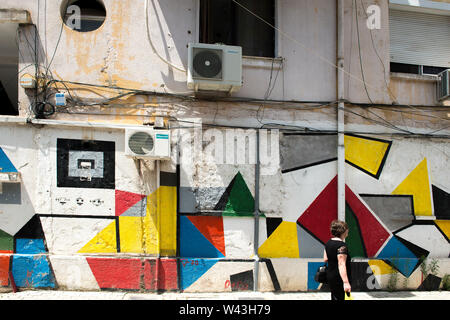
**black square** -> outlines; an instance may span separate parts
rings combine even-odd
[[[63,139],[57,139],[57,187],[89,188],[110,189],[115,189],[115,142],[111,141],[87,140]],[[86,156],[82,157],[83,162],[88,162],[92,163],[91,170],[101,171],[102,177],[94,176],[89,180],[79,176],[69,176],[69,152],[89,152],[102,155],[102,170],[98,163],[95,163],[95,159],[86,159]],[[75,160],[74,164],[77,170],[79,166],[79,159]]]

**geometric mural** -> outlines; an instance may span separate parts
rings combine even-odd
[[[63,139],[57,139],[57,187],[90,188],[115,189],[115,142],[111,141],[85,140]]]
[[[13,164],[5,153],[1,147],[0,148],[0,173],[2,172],[6,173],[13,172],[18,172],[14,165]]]
[[[299,258],[299,244],[297,234],[297,225],[295,222],[291,222],[283,221],[259,248],[258,251],[258,255],[263,258],[266,257],[276,258],[278,257]]]
[[[414,211],[415,216],[432,216],[433,212],[431,202],[431,189],[430,180],[428,174],[427,160],[425,157],[409,174],[392,192],[393,195],[413,195]]]
[[[391,146],[392,142],[385,140],[368,137],[366,137],[350,134],[346,134],[344,138],[345,150],[345,158],[347,163],[373,177],[379,179]]]
[[[428,252],[423,250],[421,255],[419,251],[418,256],[404,244],[405,241],[396,236],[393,236],[384,247],[377,257],[378,259],[382,259],[401,273],[406,277],[409,277],[412,273],[420,264],[421,260],[420,261],[421,256],[426,257],[428,254]]]
[[[366,207],[358,196],[346,185],[346,202],[354,215],[354,216],[357,221],[367,257],[374,257],[378,251],[389,237],[390,233],[375,215]]]
[[[450,244],[444,235],[433,221],[415,221],[414,223],[396,232],[395,235],[425,250],[429,252],[429,258],[438,257],[450,257]]]
[[[308,167],[325,163],[337,160],[337,139],[335,134],[305,134],[285,133],[280,136],[280,165],[282,174],[297,170],[304,169]]]
[[[392,233],[393,232],[406,226],[412,223],[414,219],[413,198],[411,195],[391,195],[369,194],[360,194],[360,196],[369,207]]]
[[[223,227],[221,229],[219,225],[223,225],[222,217],[196,217],[180,216],[179,219],[180,227],[180,231],[179,235],[180,239],[180,257],[187,258],[195,257],[204,258],[220,258],[225,256],[224,253]],[[214,229],[214,233],[209,232],[201,227],[207,225],[211,226],[211,229]]]
[[[147,197],[144,195],[123,191],[119,190],[115,190],[115,216],[134,216],[138,217],[141,216],[145,216],[146,210],[146,201]]]
[[[337,219],[337,177],[336,175],[320,193],[307,209],[301,214],[297,221],[297,223],[322,243],[325,244],[330,238],[330,234],[329,227],[332,220]]]
[[[221,211],[223,216],[254,216],[254,199],[241,173],[239,171],[234,177],[226,189],[219,201],[216,205],[214,210]]]
[[[314,274],[322,259],[324,245],[331,237],[329,226],[331,221],[337,218],[337,176],[334,168],[326,163],[336,160],[336,134],[283,134],[280,140],[280,166],[274,180],[264,177],[260,186],[269,198],[263,201],[281,204],[285,201],[292,207],[288,215],[281,211],[262,212],[255,221],[255,199],[242,173],[251,177],[253,168],[221,167],[209,173],[216,176],[202,180],[206,185],[198,185],[194,174],[194,184],[180,188],[180,166],[177,173],[161,171],[160,186],[148,194],[133,186],[132,191],[118,189],[122,181],[116,181],[116,171],[124,157],[117,157],[115,141],[57,139],[56,162],[56,190],[51,194],[52,200],[58,197],[57,206],[49,205],[54,212],[36,214],[13,234],[6,229],[0,231],[0,285],[10,285],[9,271],[19,287],[55,288],[59,285],[55,276],[63,276],[62,262],[57,262],[62,253],[78,253],[75,259],[82,259],[83,277],[102,290],[166,290],[207,291],[211,289],[224,291],[253,290],[254,284],[255,248],[258,255],[260,269],[257,283],[269,290],[330,290],[314,281]],[[448,185],[432,185],[426,157],[406,177],[384,172],[387,161],[399,160],[390,153],[392,141],[345,134],[346,162],[379,181],[364,180],[363,194],[359,192],[357,183],[345,187],[345,220],[351,229],[346,240],[352,258],[364,258],[352,261],[352,290],[359,291],[379,289],[381,283],[395,271],[415,282],[423,258],[450,257],[450,230]],[[25,185],[9,183],[0,190],[0,204],[21,204],[27,201]],[[419,288],[439,287],[440,276],[428,275]],[[1,170],[18,171],[0,148]],[[90,195],[95,190],[96,199],[84,198],[84,203],[75,203],[77,194]],[[256,220],[259,224],[258,248],[254,247]],[[421,220],[416,217],[435,213],[436,220]],[[399,184],[387,192],[384,179]],[[74,207],[86,208],[82,211],[71,211],[67,201],[72,201]],[[86,209],[87,201],[98,210]],[[70,246],[72,251],[65,251],[64,245]],[[375,183],[375,189],[370,188],[370,181]],[[46,242],[46,235],[50,236],[51,243]],[[294,190],[281,189],[283,185]],[[379,194],[374,190],[381,190],[385,193]],[[56,264],[58,272],[52,271]]]
[[[14,241],[15,253],[12,257],[12,275],[16,285],[20,287],[47,288],[54,288],[56,285],[54,275],[47,255],[40,255],[48,252],[46,244],[45,238],[40,219],[38,215],[34,215],[14,236]]]
[[[172,177],[176,173],[161,172],[160,187],[149,195],[145,195],[119,190],[115,190],[115,217],[105,217],[105,219],[114,219],[106,227],[92,238],[78,253],[115,253],[119,252],[128,253],[136,253],[159,254],[170,256],[176,256],[176,234],[177,226],[176,203],[176,187],[169,185],[172,184]]]
[[[434,214],[437,218],[438,219],[450,219],[450,194],[442,189],[436,186],[437,185],[432,185],[433,202],[434,208]]]

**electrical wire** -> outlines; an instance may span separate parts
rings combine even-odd
[[[279,33],[293,42],[299,45],[307,51],[314,55],[321,60],[331,66],[341,71],[350,77],[364,84],[365,88],[370,87],[377,91],[381,89],[368,83],[365,79],[361,79],[342,68],[338,66],[334,63],[316,52],[296,39],[285,32],[264,19],[237,1],[235,0],[230,0],[240,7],[275,30]],[[386,83],[388,90],[393,97],[394,103],[398,103],[398,99],[392,93]],[[407,107],[415,109],[420,111],[420,110],[408,104],[406,104]],[[442,120],[448,120],[450,119],[440,118]],[[356,16],[358,15],[356,12]]]
[[[146,27],[147,37],[153,51],[159,58],[161,60],[168,65],[174,69],[180,71],[184,73],[188,72],[183,68],[175,65],[160,55],[158,51],[156,49],[151,38],[150,32],[149,29],[149,21],[148,4],[149,0],[145,0],[145,13]],[[152,0],[152,4],[153,2],[153,0]]]
[[[171,97],[193,102],[198,100],[197,98],[189,95],[140,90],[113,86],[98,85],[79,82],[56,80],[52,78],[50,68],[58,48],[62,33],[63,25],[61,25],[60,33],[52,57],[46,67],[45,78],[52,80],[47,81],[44,87],[45,96],[44,102],[55,92],[46,92],[53,87],[58,90],[56,84],[61,83],[66,89],[70,97],[70,103],[85,106],[107,105],[113,101],[126,96],[140,94]],[[273,71],[273,60],[272,62],[271,75],[264,99],[246,98],[239,97],[217,98],[211,99],[211,101],[259,103],[263,103],[282,104],[282,107],[287,107],[289,103],[295,108],[302,110],[307,110],[332,106],[336,104],[336,101],[326,101],[328,102],[312,101],[278,100],[272,100],[268,99],[272,91],[275,86],[280,68],[278,70],[273,84],[271,87]],[[121,90],[126,92],[98,101],[87,103],[79,99],[73,97],[67,84],[86,86],[90,87],[105,88],[109,90]],[[418,135],[410,131],[399,128],[368,109],[364,109],[374,115],[382,121],[379,121],[356,112],[345,109],[346,112],[349,112],[364,119],[404,134],[413,135]],[[179,68],[160,56],[153,45],[150,35],[148,23],[149,23],[148,10],[148,0],[146,0],[146,23],[148,39],[155,53],[165,62],[179,71],[186,72],[184,69]],[[246,8],[236,1],[231,0],[253,15],[296,43],[311,51],[299,42]],[[47,116],[53,112],[54,105],[50,104],[50,112],[46,112],[42,104],[35,103],[34,109],[43,116]],[[314,52],[314,54],[324,61],[336,68],[340,69],[338,66],[319,55]],[[366,79],[359,79],[343,69],[343,71],[351,77],[360,81],[366,86]],[[285,124],[269,123],[264,124],[257,118],[262,125],[260,128],[270,125],[285,126]],[[315,132],[324,132],[313,128],[298,127],[303,129]],[[397,105],[400,106],[406,106],[422,112],[423,111],[409,105]],[[446,129],[446,127],[431,132],[434,133]],[[439,117],[431,115],[426,115],[434,118],[443,119]],[[315,104],[310,106],[304,106],[311,103]],[[371,107],[375,106],[371,100]],[[145,103],[137,103],[135,104],[145,105]],[[382,61],[377,52],[377,57]],[[31,46],[25,34],[27,42]],[[360,54],[360,62],[362,65],[361,58]],[[358,42],[359,40],[359,31],[358,33]],[[395,110],[398,112],[407,112]],[[422,136],[427,134],[418,134]],[[372,36],[372,44],[374,45]],[[348,101],[347,103],[353,104]]]

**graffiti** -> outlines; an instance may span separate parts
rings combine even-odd
[[[184,267],[186,267],[186,265],[194,266],[198,266],[199,264],[198,260],[188,260],[184,259],[182,260],[181,261],[181,265]]]
[[[116,290],[243,291],[255,289],[269,291],[328,290],[312,278],[323,253],[324,243],[330,238],[329,225],[337,214],[336,136],[332,134],[279,134],[278,148],[280,159],[277,173],[261,180],[260,189],[255,191],[254,164],[214,164],[205,176],[182,162],[174,172],[160,171],[158,187],[141,192],[135,183],[122,184],[116,176],[116,161],[126,161],[116,155],[115,141],[93,140],[55,139],[56,166],[54,176],[57,186],[52,190],[53,212],[36,214],[29,218],[12,234],[0,228],[0,252],[7,255],[0,258],[0,284],[9,285],[7,273],[12,272],[19,287],[56,287]],[[445,267],[437,274],[423,276],[420,265],[423,258],[446,258],[450,255],[449,188],[445,179],[436,178],[434,158],[425,152],[403,164],[402,141],[351,135],[345,136],[347,170],[345,219],[351,230],[347,242],[352,260],[352,288],[356,291],[384,290],[394,276],[414,290],[431,286],[437,290],[445,272]],[[4,168],[16,168],[4,151],[0,156]],[[58,254],[73,255],[70,268],[57,258]],[[258,190],[260,198],[260,211],[255,224],[255,199]],[[258,282],[254,278],[256,254],[260,258]],[[3,194],[19,194],[17,190],[3,187]],[[12,201],[1,205],[23,205]],[[161,258],[147,257],[158,254]],[[259,228],[256,240],[255,227]]]
[[[231,282],[230,280],[226,280],[225,283],[224,289],[228,289],[231,288],[233,292],[234,291],[245,291],[253,289],[249,287],[248,283],[245,283],[241,281],[236,282],[232,283]]]

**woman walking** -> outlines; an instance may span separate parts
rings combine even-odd
[[[349,231],[348,226],[345,222],[337,220],[331,221],[330,230],[333,237],[326,243],[324,253],[324,261],[328,262],[327,275],[328,283],[330,287],[332,300],[345,300],[345,294],[346,292],[350,293],[351,289],[350,281],[351,277],[351,271],[350,262],[351,258],[348,252],[348,247],[344,241],[347,236]]]

